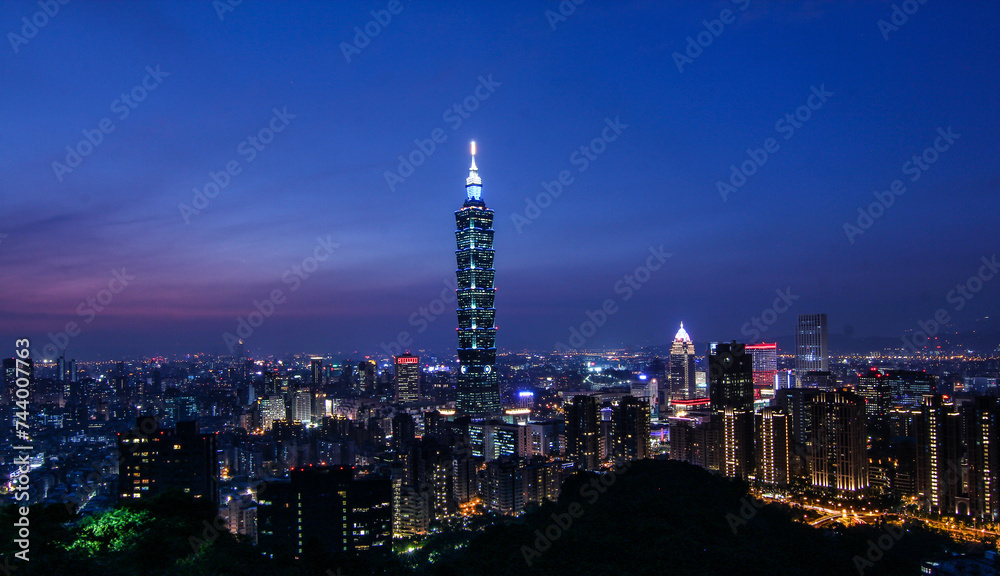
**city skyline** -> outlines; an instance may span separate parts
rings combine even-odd
[[[243,341],[252,355],[335,350],[377,351],[406,332],[414,350],[451,348],[454,313],[450,236],[444,231],[452,206],[451,183],[464,167],[466,145],[474,139],[494,170],[491,205],[496,212],[502,348],[553,350],[609,298],[618,310],[583,347],[668,345],[680,320],[695,329],[700,341],[753,340],[754,323],[782,293],[794,303],[759,335],[762,342],[793,333],[796,314],[827,312],[831,335],[901,337],[946,310],[952,328],[971,331],[1000,301],[991,284],[994,248],[989,215],[996,213],[998,111],[991,105],[1000,60],[990,24],[999,16],[997,4],[924,5],[895,31],[878,25],[892,17],[892,4],[732,2],[597,7],[583,4],[558,19],[532,3],[456,7],[453,13],[406,3],[383,25],[370,14],[386,7],[241,4],[230,10],[155,2],[129,11],[82,3],[66,5],[29,39],[21,29],[38,4],[13,2],[0,7],[0,19],[15,36],[0,62],[14,89],[0,94],[6,115],[0,149],[7,159],[0,261],[6,273],[0,335],[43,343],[75,321],[81,332],[68,338],[67,357],[85,358],[229,351],[226,339],[260,306],[274,311]],[[626,301],[614,287],[647,261],[650,250],[670,255]],[[896,181],[907,187],[861,229],[858,216]],[[713,38],[707,47],[687,42],[707,33]],[[410,172],[398,157],[422,159]],[[66,147],[86,152],[77,166]],[[281,303],[266,301],[276,288],[284,291]],[[427,36],[430,22],[450,33]],[[543,194],[563,189],[548,205]]]

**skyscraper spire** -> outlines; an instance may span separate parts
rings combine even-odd
[[[481,199],[482,182],[478,174],[478,169],[475,162],[476,148],[474,140],[471,144],[471,150],[472,160],[469,175],[466,182],[467,196],[467,200],[480,201]]]

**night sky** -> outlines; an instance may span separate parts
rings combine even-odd
[[[38,2],[6,1],[0,4],[0,207],[0,345],[12,350],[15,337],[30,336],[38,349],[74,321],[80,332],[67,338],[66,356],[92,360],[134,354],[227,353],[223,335],[278,288],[284,299],[246,341],[250,353],[376,351],[407,330],[413,350],[456,346],[454,303],[433,303],[454,284],[454,212],[464,201],[470,141],[476,140],[484,200],[496,213],[498,347],[552,349],[610,298],[615,311],[585,346],[662,344],[672,338],[681,320],[694,340],[750,339],[743,326],[772,306],[778,289],[798,296],[761,337],[791,333],[797,313],[828,312],[832,332],[895,337],[946,307],[957,329],[993,312],[1000,303],[1000,277],[990,280],[957,312],[946,296],[999,251],[1000,3],[929,0],[892,30],[892,2],[584,2],[562,19],[557,2],[400,2],[386,25],[371,22],[390,2],[243,2],[219,15],[223,2],[78,2],[68,3],[29,36]],[[735,190],[723,195],[716,185],[773,137],[777,149]],[[845,228],[898,178],[907,189],[850,239]],[[661,247],[669,255],[629,297],[614,288]],[[400,182],[386,175],[435,134],[434,150]],[[564,170],[573,182],[539,212],[525,209]],[[285,273],[317,253],[326,258],[295,285]],[[193,197],[214,180],[229,183],[201,205]],[[707,45],[678,67],[678,58],[699,35]],[[939,143],[924,171],[905,164]],[[379,34],[347,50],[366,25]],[[90,153],[71,168],[66,146]],[[803,106],[798,127],[779,121]],[[107,303],[99,313],[87,300],[101,296]]]

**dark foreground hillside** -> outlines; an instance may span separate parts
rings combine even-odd
[[[559,502],[548,504],[504,525],[490,526],[485,532],[437,534],[424,542],[422,548],[394,557],[329,556],[306,542],[303,559],[261,557],[254,546],[211,528],[213,511],[180,494],[166,495],[147,504],[117,509],[89,519],[71,519],[64,506],[31,511],[31,562],[12,561],[15,517],[8,508],[0,516],[0,550],[7,561],[4,572],[11,575],[60,574],[115,576],[347,576],[367,574],[403,574],[443,576],[538,575],[783,575],[918,575],[920,559],[953,546],[948,539],[917,529],[902,531],[886,525],[836,530],[818,530],[792,520],[789,510],[776,506],[757,507],[742,485],[684,463],[668,461],[641,461],[614,475],[580,474],[568,479]],[[887,552],[870,552],[878,538],[889,544]]]
[[[830,575],[871,574],[919,574],[919,558],[949,545],[951,540],[915,529],[903,533],[886,552],[868,557],[869,539],[877,540],[886,533],[885,527],[862,527],[836,532],[818,530],[792,520],[788,510],[774,505],[758,509],[741,485],[685,463],[671,461],[640,461],[618,476],[602,495],[595,475],[578,475],[567,481],[558,505],[549,505],[511,525],[492,528],[472,541],[462,555],[436,564],[429,572],[438,575],[564,574],[589,575],[769,575]]]

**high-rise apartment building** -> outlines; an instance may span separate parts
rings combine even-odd
[[[914,422],[916,441],[916,487],[921,506],[927,512],[946,514],[957,513],[958,498],[963,495],[962,468],[962,419],[954,403],[941,395],[925,395],[917,412]]]
[[[638,399],[632,396],[625,396],[617,404],[612,406],[612,455],[617,463],[621,463],[650,457],[650,406],[648,401]]]
[[[317,542],[326,553],[372,550],[390,550],[392,530],[392,491],[389,478],[376,476],[354,477],[353,467],[339,466],[325,466],[292,469],[288,480],[269,482],[261,497],[258,509],[258,538],[265,553],[288,552],[300,558],[308,541]]]
[[[818,392],[811,404],[811,431],[810,462],[812,486],[841,495],[856,495],[865,493],[869,487],[867,444],[867,435],[865,427],[865,401],[861,396],[845,390]]]
[[[565,406],[566,418],[565,429],[567,458],[574,462],[578,469],[591,470],[598,468],[600,457],[600,439],[601,433],[600,404],[596,397],[584,395],[577,395]]]
[[[118,434],[119,465],[118,482],[118,494],[121,499],[143,499],[150,498],[171,489],[178,489],[198,499],[205,499],[217,505],[219,468],[216,452],[216,434],[200,434],[197,421],[178,422],[175,429],[159,430],[154,434],[135,436]],[[137,418],[137,430],[155,430],[157,426],[153,417],[146,416]]]
[[[791,475],[791,417],[783,409],[776,407],[766,407],[756,414],[756,449],[757,463],[755,476],[757,480],[767,485],[778,486],[788,485]]]
[[[992,522],[1000,518],[1000,399],[993,397],[977,397],[975,401],[970,419],[967,445],[969,466],[969,491],[971,512],[978,518]]]

